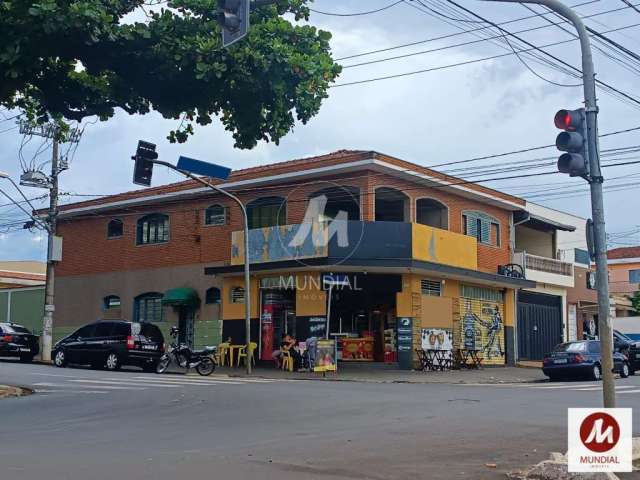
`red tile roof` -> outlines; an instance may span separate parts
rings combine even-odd
[[[232,182],[251,179],[294,171],[300,171],[321,166],[328,166],[373,158],[389,162],[408,169],[418,171],[443,180],[455,183],[460,182],[461,178],[449,176],[422,166],[370,150],[340,150],[326,154],[304,158],[279,162],[232,171],[227,181]],[[107,196],[85,201],[71,203],[60,206],[60,211],[138,198],[142,198],[159,194],[175,192],[191,189],[199,185],[193,179],[179,182]],[[478,184],[465,182],[464,187],[525,206],[525,200]],[[220,183],[217,179],[211,183]]]
[[[636,258],[640,258],[640,246],[634,246],[632,247],[622,247],[609,250],[608,249],[607,256],[608,259],[617,259]]]

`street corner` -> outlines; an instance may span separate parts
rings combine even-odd
[[[0,400],[7,398],[19,397],[29,395],[33,393],[31,389],[23,387],[0,385]]]

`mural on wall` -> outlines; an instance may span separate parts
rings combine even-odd
[[[503,304],[483,300],[460,298],[461,312],[457,327],[458,333],[456,342],[461,348],[480,351],[484,364],[504,364],[504,341]]]

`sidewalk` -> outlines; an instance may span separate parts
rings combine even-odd
[[[428,372],[400,370],[387,365],[346,363],[342,362],[338,366],[338,374],[328,373],[325,378],[321,373],[295,372],[284,371],[270,367],[256,366],[251,376],[260,378],[275,379],[304,380],[364,382],[375,383],[404,383],[427,384],[433,383],[448,384],[491,384],[514,383],[529,383],[547,381],[545,377],[540,370],[531,368],[505,367],[489,367],[478,370],[453,370],[442,372]],[[218,367],[215,372],[235,377],[246,377],[244,367],[238,368]]]

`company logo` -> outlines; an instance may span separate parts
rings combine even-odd
[[[568,472],[630,472],[632,468],[632,445],[631,438],[632,412],[631,408],[603,409],[569,408],[568,413]]]
[[[620,438],[620,428],[616,419],[607,413],[599,412],[588,416],[583,421],[580,427],[580,438],[584,446],[593,452],[602,453],[609,451],[616,446]]]
[[[334,238],[338,253],[332,251],[332,261],[326,265],[336,266],[348,260],[357,250],[364,235],[364,224],[358,221],[361,217],[359,189],[341,185],[328,181],[319,181],[312,184],[305,184],[292,190],[286,197],[286,205],[290,208],[306,201],[305,214],[300,224],[276,229],[279,243],[288,258],[294,259],[302,265],[309,266],[308,258],[329,257],[328,247]],[[313,193],[308,194],[311,185],[317,188]],[[278,214],[279,221],[285,216]],[[294,227],[293,232],[288,227]],[[285,227],[279,223],[278,227]]]

